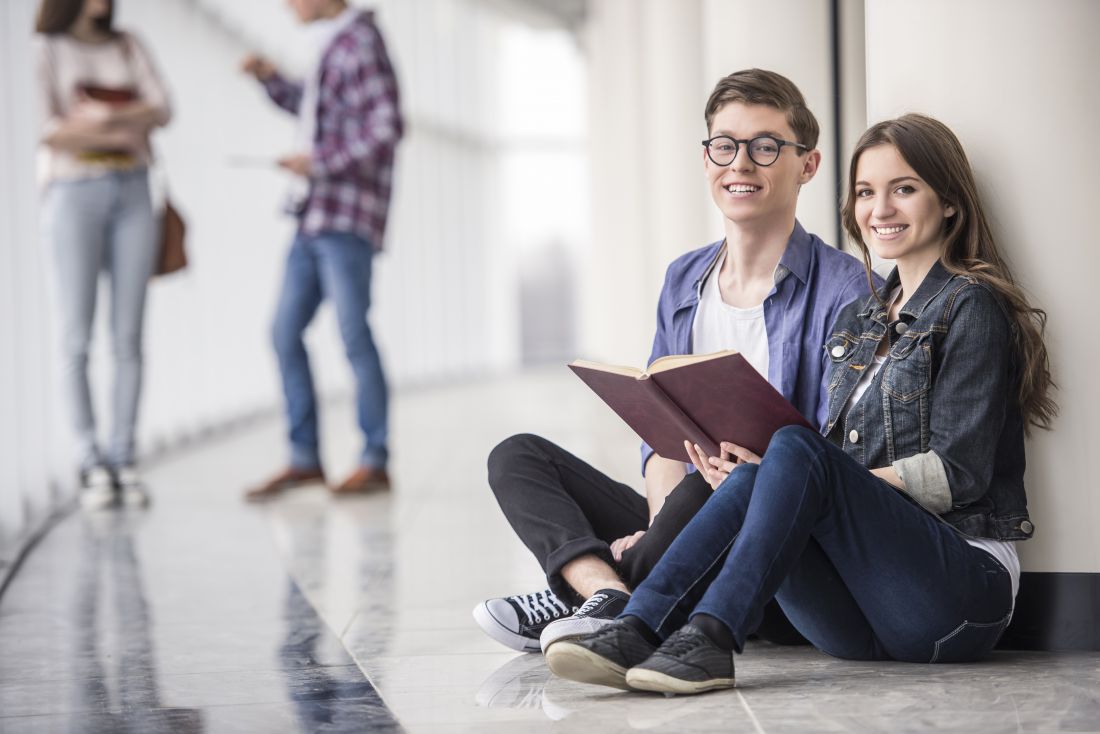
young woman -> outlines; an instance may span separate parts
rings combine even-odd
[[[908,115],[875,125],[862,136],[853,156],[843,220],[871,272],[867,245],[897,265],[884,287],[865,301],[853,302],[842,312],[825,347],[832,362],[825,436],[793,426],[775,433],[763,459],[728,443],[723,457],[706,457],[694,446],[695,463],[717,489],[633,596],[618,622],[593,635],[552,645],[546,654],[552,671],[565,677],[617,687],[690,694],[734,685],[734,657],[760,619],[760,609],[774,596],[799,631],[821,650],[844,659],[943,662],[977,660],[990,652],[1011,618],[1020,571],[1014,543],[1032,536],[1023,483],[1025,428],[1048,427],[1056,412],[1042,332],[1044,313],[1031,307],[997,251],[964,150],[949,129],[931,117]]]
[[[133,35],[115,30],[112,23],[113,8],[110,0],[42,0],[37,23],[37,65],[44,126],[41,139],[46,151],[43,222],[46,238],[56,258],[66,387],[79,448],[83,505],[94,508],[112,503],[119,491],[126,502],[145,505],[148,497],[135,467],[135,428],[142,375],[141,339],[146,289],[157,255],[158,234],[148,188],[149,134],[153,128],[168,123],[169,113],[166,91],[145,49]],[[106,450],[101,450],[97,438],[87,366],[99,275],[104,269],[110,278],[112,347],[115,369],[112,399],[112,431]]]

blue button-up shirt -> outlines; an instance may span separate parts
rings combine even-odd
[[[825,244],[820,238],[806,232],[797,221],[780,261],[775,285],[763,303],[769,355],[768,381],[814,425],[823,426],[828,416],[828,396],[825,381],[830,360],[823,347],[836,317],[848,302],[866,297],[870,292],[864,267],[857,259]],[[692,328],[703,285],[717,262],[725,244],[723,240],[685,254],[673,261],[668,268],[658,303],[657,325],[650,362],[665,355],[693,353]],[[649,446],[642,443],[642,467],[654,452]],[[880,286],[883,281],[875,274],[875,286]]]

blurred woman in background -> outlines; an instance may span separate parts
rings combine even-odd
[[[133,34],[114,28],[112,0],[41,0],[37,22],[36,58],[43,124],[41,141],[45,149],[43,219],[45,237],[55,257],[59,296],[66,396],[78,442],[82,504],[87,508],[107,507],[119,500],[143,507],[149,498],[135,464],[135,429],[142,378],[142,328],[147,284],[157,259],[159,235],[149,191],[147,170],[150,162],[149,132],[167,123],[170,116],[167,93],[146,49]],[[104,448],[98,441],[87,367],[100,271],[106,271],[110,281],[112,349],[115,367],[112,395],[112,430]]]

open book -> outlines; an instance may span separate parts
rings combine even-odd
[[[718,456],[720,441],[732,442],[763,456],[773,432],[786,425],[799,425],[812,428],[802,415],[737,352],[729,350],[711,354],[668,356],[657,359],[644,371],[580,360],[575,361],[568,366],[647,443],[662,457],[690,462],[683,445],[684,439],[697,444],[709,455]]]

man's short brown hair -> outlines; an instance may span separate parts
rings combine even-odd
[[[816,148],[819,132],[818,122],[806,105],[804,97],[796,85],[784,76],[774,72],[753,68],[732,73],[719,81],[709,97],[705,111],[705,118],[708,134],[714,119],[720,109],[727,104],[737,102],[770,106],[785,113],[787,121],[794,133],[797,141],[812,149]]]

